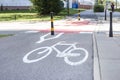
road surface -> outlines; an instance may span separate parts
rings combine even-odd
[[[5,38],[0,38],[0,65],[1,63],[0,70],[0,80],[93,80],[93,48],[92,33],[55,33],[55,35],[53,36],[49,35],[51,34],[46,32],[46,33],[35,31],[1,31],[0,34],[14,34],[14,36],[4,37]]]

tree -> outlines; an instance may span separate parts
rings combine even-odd
[[[38,13],[39,14],[44,14],[42,15],[50,14],[50,12],[53,12],[57,14],[61,11],[63,7],[63,2],[62,4],[61,0],[31,0],[32,4],[33,2],[33,7]]]

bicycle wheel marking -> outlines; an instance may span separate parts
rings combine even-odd
[[[23,58],[23,62],[26,63],[31,63],[39,61],[47,57],[52,51],[53,50],[49,47],[42,47],[35,49],[26,54]],[[46,48],[43,52],[43,54],[46,50],[47,51],[48,48],[48,53],[45,55],[37,59],[31,59],[33,60],[28,59],[29,55],[33,53],[34,55],[34,52],[39,50],[43,49]],[[39,52],[38,55],[42,53],[42,52]]]
[[[76,66],[81,64],[85,62],[87,60],[88,56],[88,51],[86,49],[82,48],[76,48],[79,50],[84,51],[85,55],[85,57],[81,60],[77,62],[73,62],[69,60],[69,57],[74,57],[75,54],[73,55],[71,55],[64,57],[64,61],[68,64],[72,66]],[[73,50],[69,51],[71,54],[72,54],[71,51]],[[76,56],[80,56],[78,55],[76,54]]]

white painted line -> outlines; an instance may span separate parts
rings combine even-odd
[[[78,32],[81,34],[93,34],[93,32]]]
[[[27,31],[24,33],[38,33],[40,31]]]
[[[51,40],[56,38],[59,38],[60,36],[63,35],[64,33],[59,33],[59,34],[52,36],[50,35],[50,33],[46,34],[40,37],[40,40],[35,43],[41,43],[48,40]],[[46,37],[51,36],[50,38],[46,38]],[[45,38],[46,38],[46,39]]]

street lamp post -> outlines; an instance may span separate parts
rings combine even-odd
[[[77,6],[79,3],[79,1],[77,0]]]
[[[108,3],[106,1],[105,10],[105,20],[107,20],[107,17],[106,19],[107,15],[107,11]]]
[[[67,13],[69,17],[69,0],[67,0]]]
[[[116,1],[116,10],[117,8],[117,0]]]
[[[98,0],[95,0],[95,4],[98,4]]]
[[[3,11],[3,4],[0,5],[0,10]]]
[[[106,16],[106,12],[107,12],[105,8],[105,21],[107,19]]]

